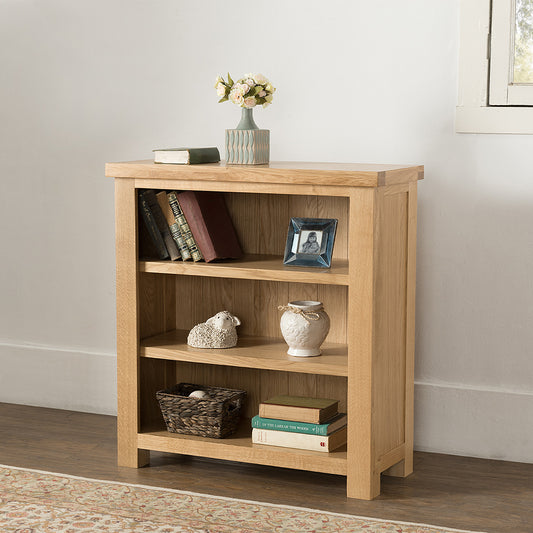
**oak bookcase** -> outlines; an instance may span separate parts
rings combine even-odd
[[[116,224],[118,387],[118,461],[121,466],[138,467],[149,463],[149,450],[345,475],[348,497],[371,499],[380,494],[380,473],[404,477],[412,472],[413,432],[413,390],[417,181],[423,177],[423,166],[310,163],[273,163],[255,166],[153,164],[150,160],[106,164],[106,175],[115,178]],[[244,259],[211,264],[138,259],[137,190],[149,188],[159,190],[206,190],[223,192],[245,254]],[[340,399],[340,410],[348,413],[348,444],[330,454],[252,444],[249,418],[258,413],[259,402],[278,393]],[[243,425],[235,435],[225,439],[213,439],[167,433],[154,393],[179,381],[247,390]],[[280,313],[277,307],[293,300],[319,300],[331,317],[331,328],[320,358],[291,358],[279,330]],[[338,218],[338,225],[331,269],[286,267],[281,264],[290,217]],[[225,350],[198,350],[186,346],[187,330],[225,308],[241,318],[238,347]]]

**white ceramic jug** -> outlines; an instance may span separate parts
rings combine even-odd
[[[328,314],[324,311],[322,302],[312,301],[295,301],[287,303],[287,306],[280,306],[279,309],[285,311],[281,318],[280,325],[282,334],[289,347],[287,354],[298,357],[309,357],[321,355],[320,347],[329,332],[330,326],[330,320]]]

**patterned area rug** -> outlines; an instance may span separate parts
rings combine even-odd
[[[457,530],[344,515],[308,509],[282,506],[211,496],[181,491],[88,479],[0,465],[0,531],[22,533],[128,532],[173,533],[250,533],[255,532],[298,533],[316,532],[369,533],[445,533]]]

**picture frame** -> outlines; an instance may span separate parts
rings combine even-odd
[[[330,268],[338,219],[304,218],[294,217],[290,220],[288,232],[283,264],[289,266],[302,266],[326,268]]]

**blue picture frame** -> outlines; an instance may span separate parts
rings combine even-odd
[[[302,266],[311,267],[330,268],[338,219],[303,218],[295,217],[290,220],[283,264],[289,266]]]

